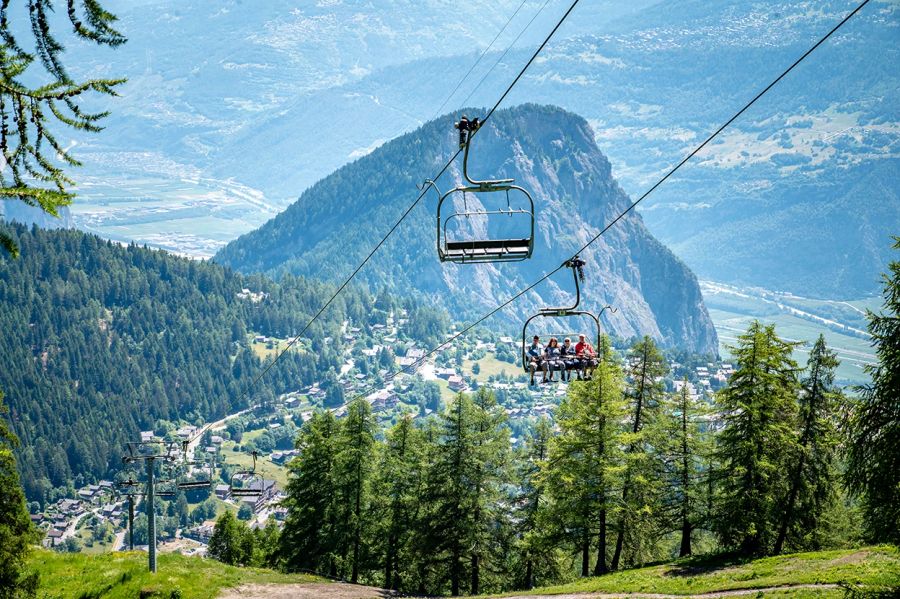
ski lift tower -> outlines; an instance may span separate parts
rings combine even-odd
[[[146,499],[148,523],[148,560],[149,570],[152,574],[157,572],[155,503],[155,466],[157,461],[172,462],[176,460],[177,452],[177,446],[158,439],[156,440],[128,443],[128,454],[123,457],[123,463],[128,464],[135,464],[139,462],[144,462],[146,469]]]

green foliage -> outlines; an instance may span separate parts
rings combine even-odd
[[[306,575],[288,575],[252,567],[233,567],[215,560],[184,556],[177,553],[165,553],[158,556],[158,574],[150,574],[147,569],[147,554],[143,552],[112,552],[95,555],[67,554],[36,550],[28,563],[42,574],[38,591],[40,597],[102,597],[106,599],[133,599],[141,596],[172,597],[174,592],[191,599],[213,599],[221,594],[222,590],[245,584],[298,583],[310,582],[327,583],[325,580]]]
[[[771,549],[789,481],[787,473],[798,450],[796,427],[798,390],[797,365],[791,358],[792,345],[778,338],[772,326],[763,326],[756,320],[746,332],[738,337],[738,345],[729,349],[736,358],[737,368],[726,387],[717,394],[717,404],[724,427],[718,436],[721,486],[717,528],[723,544],[747,555],[765,554]]]
[[[622,370],[612,357],[607,344],[600,348],[601,360],[590,381],[570,385],[569,392],[557,410],[559,433],[550,443],[550,458],[546,469],[542,474],[549,497],[543,519],[548,528],[546,533],[559,544],[571,546],[581,553],[581,576],[590,574],[592,554],[596,554],[593,571],[597,575],[608,571],[607,547],[608,521],[616,505],[613,490],[621,485],[624,435],[621,425],[626,416],[626,407],[623,399],[624,383]]]
[[[298,331],[330,295],[330,287],[287,276],[278,286],[261,277],[243,277],[218,266],[132,246],[125,247],[72,230],[46,231],[2,224],[24,250],[20,259],[0,262],[0,382],[17,417],[10,424],[23,443],[17,455],[27,498],[45,502],[53,488],[64,486],[80,475],[86,482],[110,475],[119,465],[123,446],[145,429],[166,433],[180,420],[213,419],[246,407],[262,396],[273,396],[316,381],[321,373],[340,366],[340,326],[345,319],[361,317],[370,301],[366,293],[347,289],[324,316],[307,332],[311,339],[332,336],[334,343],[315,352],[289,351],[254,388],[254,395],[242,395],[261,366],[246,337],[234,339],[231,324],[238,321],[248,329],[270,337],[286,338]],[[244,288],[266,295],[258,302],[241,296]]]
[[[900,543],[900,400],[900,293],[900,259],[889,263],[889,272],[883,276],[884,307],[880,313],[868,312],[869,328],[878,359],[877,365],[865,367],[873,383],[860,389],[860,398],[851,407],[851,415],[845,427],[848,436],[846,481],[851,491],[863,499],[865,523],[868,538]],[[895,238],[894,249],[900,249],[900,238]]]
[[[85,111],[80,103],[82,94],[116,95],[114,88],[123,83],[125,79],[87,79],[78,83],[70,77],[62,62],[63,46],[51,30],[51,18],[54,8],[50,0],[27,1],[27,13],[31,27],[21,25],[16,29],[13,23],[25,15],[11,17],[8,0],[0,6],[0,36],[4,42],[0,46],[0,146],[3,168],[0,172],[0,200],[20,200],[56,217],[59,208],[69,204],[74,194],[66,189],[75,183],[64,173],[63,167],[81,165],[59,141],[50,125],[63,125],[80,131],[95,132],[101,129],[99,123],[109,112],[91,113]],[[125,42],[125,38],[113,28],[116,17],[102,8],[98,0],[69,0],[68,5],[68,18],[76,37],[102,45],[115,47]],[[18,255],[18,247],[13,237],[7,231],[0,231],[0,245],[14,257]],[[16,35],[29,28],[34,38],[28,42],[16,39]],[[34,43],[34,51],[28,51],[22,45]],[[44,68],[32,68],[36,61]],[[39,86],[34,81],[47,81]]]
[[[0,390],[0,599],[15,599],[34,596],[38,578],[37,573],[29,572],[25,565],[31,550],[30,545],[36,541],[38,536],[32,525],[20,484],[13,450],[19,441],[9,429],[5,420],[8,410],[3,401],[3,394]]]

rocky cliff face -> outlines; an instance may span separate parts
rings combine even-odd
[[[372,286],[428,296],[446,305],[460,319],[485,312],[560,264],[631,203],[612,176],[610,164],[596,146],[592,130],[583,118],[554,107],[526,105],[497,112],[473,141],[469,173],[478,178],[510,177],[533,194],[537,213],[534,258],[519,263],[470,265],[441,264],[436,256],[434,195],[427,195],[359,276]],[[260,228],[228,244],[214,259],[243,271],[260,271],[276,274],[291,273],[336,279],[343,278],[367,254],[416,196],[416,184],[437,171],[457,147],[452,123],[458,115],[447,115],[390,142],[310,187],[290,208]],[[663,343],[697,351],[716,352],[717,339],[694,276],[689,269],[647,231],[639,215],[631,212],[582,254],[587,263],[582,305],[594,311],[609,303],[619,311],[603,313],[604,328],[622,337],[647,334]],[[509,323],[519,323],[540,306],[565,304],[571,296],[572,282],[569,272],[560,272],[511,305],[502,317]],[[486,222],[477,218],[460,219],[463,230],[488,229],[492,235],[513,234],[515,218],[506,216]],[[437,184],[445,191],[461,180],[461,158]],[[489,197],[467,197],[468,207],[499,207]]]

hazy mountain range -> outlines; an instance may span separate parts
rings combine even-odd
[[[79,141],[76,151],[88,164],[79,175],[82,195],[72,212],[77,226],[117,239],[133,239],[185,253],[208,256],[230,240],[270,219],[313,183],[350,160],[458,105],[491,105],[569,2],[387,2],[372,4],[335,0],[299,5],[287,2],[121,2],[108,3],[120,15],[130,43],[113,52],[70,45],[72,55],[85,62],[84,73],[129,76],[104,134]],[[898,3],[878,0],[867,7],[682,172],[652,195],[641,208],[648,227],[703,277],[822,296],[849,297],[875,293],[900,216],[897,187],[900,104],[897,99]],[[636,196],[856,5],[848,1],[672,2],[582,2],[507,100],[509,105],[525,101],[556,104],[586,117],[624,190]],[[510,25],[442,110],[438,107],[512,14]],[[535,20],[489,76],[486,72],[535,14]]]

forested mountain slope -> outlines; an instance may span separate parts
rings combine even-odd
[[[119,466],[125,442],[136,440],[138,431],[150,429],[158,419],[207,420],[247,406],[248,402],[319,380],[330,367],[339,368],[340,328],[344,318],[365,324],[371,306],[367,294],[348,288],[305,336],[311,339],[334,338],[332,345],[317,344],[315,351],[290,352],[244,399],[241,395],[259,371],[260,361],[249,348],[248,333],[285,338],[298,331],[331,294],[327,285],[289,278],[276,285],[261,276],[246,277],[219,266],[133,246],[123,247],[77,231],[48,231],[3,225],[19,242],[21,258],[0,260],[0,385],[6,396],[12,428],[22,442],[18,464],[29,499],[39,499],[49,488],[92,480]],[[241,293],[244,288],[266,296]]]
[[[433,296],[465,318],[487,309],[560,264],[631,203],[612,176],[610,164],[594,143],[593,132],[584,119],[555,107],[525,105],[498,112],[472,143],[471,171],[474,177],[512,177],[534,195],[537,214],[535,252],[531,260],[509,265],[441,265],[436,256],[434,194],[428,194],[360,275],[372,285],[387,285],[399,294],[414,292]],[[296,203],[260,228],[225,247],[215,260],[246,272],[290,273],[335,279],[346,275],[368,252],[417,195],[416,185],[439,168],[457,148],[452,115],[446,115],[342,168],[307,190]],[[603,314],[606,327],[620,337],[648,334],[668,344],[699,351],[715,351],[716,337],[694,276],[689,269],[647,231],[638,215],[631,213],[584,253],[589,277],[585,287],[585,305],[594,310],[611,303],[619,312]],[[506,315],[508,323],[521,323],[522,316],[538,307],[566,300],[573,285],[568,272],[562,272],[513,305]],[[461,179],[461,159],[437,183],[445,191]],[[514,235],[504,215],[492,235]],[[491,224],[473,218],[465,223],[474,230]],[[489,199],[468,197],[471,207]]]

